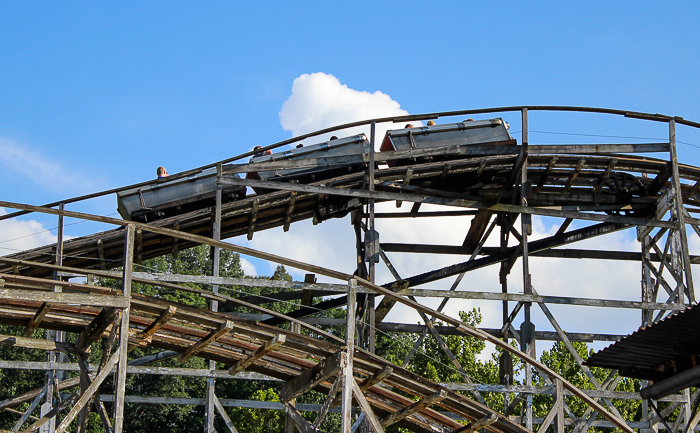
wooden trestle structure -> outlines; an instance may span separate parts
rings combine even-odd
[[[0,361],[0,367],[47,370],[47,385],[0,403],[1,410],[32,401],[13,431],[64,431],[74,420],[83,432],[89,410],[97,410],[107,431],[122,432],[124,404],[145,399],[125,395],[126,374],[166,374],[209,378],[205,399],[147,398],[151,402],[206,405],[205,431],[212,432],[216,413],[235,431],[223,407],[238,404],[215,396],[215,380],[238,378],[283,381],[280,403],[248,402],[259,407],[285,409],[292,431],[315,432],[331,407],[340,407],[344,433],[366,423],[375,432],[396,423],[416,432],[472,432],[482,428],[498,433],[545,432],[550,426],[558,433],[570,425],[578,433],[594,426],[649,432],[664,426],[644,405],[643,421],[623,420],[611,400],[640,396],[614,391],[619,379],[614,373],[602,384],[583,366],[594,390],[580,390],[536,359],[534,340],[561,340],[581,364],[571,341],[616,340],[615,335],[565,333],[548,307],[548,303],[642,310],[642,327],[695,303],[691,265],[700,261],[688,251],[687,226],[700,235],[700,220],[691,216],[699,211],[700,168],[679,164],[676,155],[675,124],[700,128],[700,124],[662,115],[577,107],[507,107],[377,119],[342,125],[265,147],[272,149],[316,135],[355,126],[370,125],[372,145],[376,123],[435,119],[448,116],[514,112],[523,120],[519,145],[450,147],[373,153],[356,157],[366,170],[307,184],[232,178],[226,174],[296,168],[331,167],[341,161],[331,158],[232,165],[224,171],[222,165],[249,157],[253,152],[174,176],[182,178],[207,168],[219,167],[219,184],[264,187],[270,192],[223,204],[218,193],[217,205],[147,224],[67,211],[71,203],[135,187],[127,187],[41,206],[0,201],[0,206],[19,210],[0,221],[37,211],[59,217],[58,243],[0,258],[0,322],[25,327],[25,337],[0,336],[0,344],[48,351],[47,363]],[[437,384],[374,355],[374,330],[417,332],[441,342],[443,334],[458,334],[488,341],[526,363],[523,385],[510,385],[507,376],[498,384],[474,384],[443,342],[442,346],[464,378],[464,384]],[[315,222],[348,216],[354,225],[359,257],[355,276],[220,241],[256,232],[312,218]],[[640,261],[643,287],[640,301],[589,299],[538,294],[530,283],[529,256]],[[604,113],[669,124],[669,139],[659,144],[536,145],[528,142],[528,113],[542,110]],[[460,246],[377,243],[375,218],[456,216],[472,217],[471,228]],[[224,278],[217,275],[221,248],[337,279],[341,284]],[[204,244],[213,247],[213,276],[151,275],[132,271],[134,263]],[[475,329],[441,312],[448,298],[493,300],[504,304],[502,329]],[[464,262],[414,276],[399,276],[386,255],[391,252],[468,255]],[[636,229],[640,253],[560,248],[576,242],[630,228]],[[211,312],[131,293],[133,281],[197,293],[211,302]],[[465,273],[499,263],[502,294],[455,290]],[[64,241],[64,217],[114,224],[116,229]],[[339,320],[312,318],[318,311],[347,306],[346,340],[319,329],[314,324],[342,324]],[[664,415],[679,410],[676,427],[694,429],[689,410],[698,393],[665,397],[671,404]],[[560,218],[563,222],[556,235],[530,242],[532,214]],[[218,285],[297,289],[260,297],[234,298],[218,293]],[[418,311],[427,326],[382,322],[397,301]],[[175,357],[182,363],[194,355],[210,360],[210,370],[157,367],[157,361]],[[86,351],[103,337],[116,344],[99,365],[87,365]],[[302,299],[303,307],[284,316],[262,307],[271,300]],[[374,204],[387,201],[414,202],[410,213],[376,215]],[[552,408],[544,419],[532,418],[532,394],[552,394]],[[507,278],[517,259],[521,259],[524,294],[508,293]],[[479,392],[503,392],[509,404],[504,414],[487,407]],[[294,405],[295,397],[312,389],[329,395],[322,406]],[[529,318],[533,304],[544,312],[554,331],[534,331]],[[218,312],[218,305],[246,305],[260,314],[246,318]],[[574,415],[562,397],[574,395],[590,406],[583,418]],[[162,350],[158,355],[129,360],[129,349],[146,345]],[[396,280],[375,285],[375,267],[382,260]],[[422,289],[418,286],[456,276],[451,291]],[[114,373],[116,393],[111,397],[97,393],[100,384]],[[121,290],[108,289],[91,283],[95,277],[121,280]],[[417,298],[445,298],[437,311],[423,306]],[[545,389],[532,386],[533,367],[547,379]],[[497,226],[500,230],[500,247],[483,246]],[[400,158],[414,163],[381,169],[376,164]],[[444,212],[420,212],[421,203],[449,206]],[[209,283],[214,290],[200,291],[181,285],[187,282]],[[315,424],[305,421],[298,410],[320,411]],[[81,389],[60,400],[53,398],[59,391],[77,386]],[[54,380],[61,371],[80,371],[75,379]],[[590,226],[568,231],[572,220],[590,220]],[[38,328],[47,329],[47,340],[28,338]],[[27,424],[28,418],[42,401],[40,420]],[[79,334],[76,344],[63,342],[62,332]],[[522,310],[525,325],[516,330],[512,322]],[[465,397],[456,390],[472,390],[478,401]],[[509,416],[518,403],[522,405],[522,417]],[[69,281],[73,277],[87,277],[87,285]],[[230,366],[229,370],[215,370],[214,361]],[[521,343],[522,352],[508,344],[514,338]],[[638,155],[656,152],[663,156],[657,159]],[[310,306],[309,299],[321,296],[325,300]],[[108,414],[103,402],[113,402],[113,412]],[[289,331],[276,326],[291,322]],[[302,334],[302,327],[315,337]]]

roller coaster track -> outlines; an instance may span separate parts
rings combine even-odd
[[[145,224],[24,204],[0,202],[1,206],[28,212],[40,212],[119,225],[116,229],[64,241],[62,265],[53,265],[57,244],[34,249],[0,258],[0,323],[31,326],[86,335],[91,326],[100,329],[95,340],[116,332],[118,322],[113,312],[128,307],[128,347],[148,346],[171,352],[182,361],[193,355],[230,365],[250,360],[253,353],[266,347],[264,355],[250,362],[246,369],[284,381],[291,388],[296,379],[312,373],[318,378],[312,389],[326,394],[335,392],[334,381],[341,380],[344,353],[350,361],[355,378],[378,420],[395,417],[398,424],[417,432],[457,432],[463,427],[454,417],[475,421],[490,420],[484,427],[495,432],[528,432],[524,427],[480,403],[419,376],[361,348],[348,351],[347,342],[298,320],[312,312],[302,309],[284,316],[248,302],[216,293],[199,291],[199,295],[209,300],[244,305],[275,317],[269,323],[293,322],[305,328],[305,333],[293,332],[266,324],[135,294],[125,297],[121,291],[48,279],[55,271],[119,278],[107,270],[123,266],[132,256],[135,263],[205,244],[280,263],[342,280],[353,281],[392,302],[400,302],[455,327],[460,333],[490,342],[522,359],[578,397],[625,432],[633,431],[613,414],[531,356],[494,337],[395,293],[407,281],[413,287],[490,264],[511,261],[524,254],[522,249],[490,254],[483,258],[379,286],[357,277],[215,240],[213,230],[216,208],[206,208]],[[370,186],[365,170],[307,184],[236,179],[222,175],[219,183],[267,188],[268,192],[221,205],[221,239],[253,234],[312,218],[315,223],[352,214],[355,220],[365,216],[363,209],[368,200],[435,204],[489,214],[526,214],[586,220],[598,223],[588,228],[562,233],[530,248],[540,251],[632,226],[663,231],[678,229],[678,212],[670,219],[663,219],[673,200],[674,180],[680,188],[679,198],[685,223],[699,225],[691,214],[700,208],[697,193],[700,182],[700,169],[675,162],[675,135],[666,143],[636,145],[504,146],[496,151],[492,148],[448,149],[440,152],[416,151],[392,155],[410,161],[407,165],[373,170],[374,185]],[[695,123],[668,116],[571,107],[530,107],[530,109],[559,109],[600,112],[697,127]],[[449,115],[521,110],[527,107],[506,108],[429,114],[374,121],[423,119]],[[435,404],[417,408],[403,417],[395,415],[416,405],[407,394],[419,399],[435,398]],[[237,166],[235,172],[275,169],[274,163]],[[347,304],[346,296],[316,305],[315,311]],[[649,152],[672,152],[671,161],[635,155]],[[85,348],[65,343],[60,350],[76,354]],[[194,291],[186,286],[159,282],[162,287]],[[16,341],[13,346],[32,347],[30,342]],[[351,123],[314,134],[357,125]],[[290,140],[267,147],[276,148],[295,140]],[[626,190],[634,184],[634,195]],[[125,273],[123,278],[139,282]],[[128,232],[134,230],[132,245]],[[369,172],[370,160],[363,160]],[[412,217],[420,213],[416,205]]]

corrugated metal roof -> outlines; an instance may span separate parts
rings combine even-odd
[[[700,306],[696,305],[647,327],[642,328],[608,347],[594,354],[586,361],[584,365],[624,370],[620,374],[635,377],[642,377],[642,374],[624,374],[624,371],[654,371],[659,366],[685,355],[700,355]]]

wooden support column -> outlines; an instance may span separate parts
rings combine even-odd
[[[59,392],[55,389],[54,382],[65,379],[65,372],[51,370],[47,372],[47,383],[46,402],[42,405],[40,413],[43,418],[53,409],[54,392]],[[58,266],[62,265],[63,252],[64,224],[64,217],[62,213],[65,210],[65,205],[62,201],[58,206],[58,210],[61,212],[58,216],[57,233],[57,239],[55,251],[54,264]],[[45,302],[37,312],[28,325],[23,336],[30,337],[33,332],[37,328],[52,306],[51,302]],[[64,341],[64,332],[60,331],[46,330],[46,339],[58,342]],[[52,416],[40,429],[40,433],[53,433],[55,424],[55,416]],[[56,352],[50,352],[48,355],[48,362],[65,361],[64,356]],[[52,271],[52,280],[60,280],[57,271]],[[53,287],[55,292],[62,292],[61,286],[57,285]]]
[[[341,400],[341,433],[350,433],[352,425],[352,402],[353,386],[355,382],[353,375],[353,366],[352,364],[354,351],[355,329],[355,316],[357,281],[351,278],[348,282],[347,310],[346,321],[346,339],[345,343],[346,349],[346,355],[344,361],[342,374],[343,378]]]
[[[368,202],[368,225],[370,238],[368,255],[369,259],[369,281],[375,283],[375,265],[378,261],[378,236],[375,227],[375,201],[371,197]],[[375,340],[376,336],[375,329],[375,295],[367,295],[365,322],[367,326],[366,343],[370,353],[375,353]],[[375,122],[372,122],[370,132],[369,178],[369,192],[375,192],[375,141],[376,127]],[[411,179],[407,171],[407,180]],[[348,355],[352,357],[352,352]]]
[[[296,198],[297,196],[297,192],[293,191],[290,194],[289,203],[287,208],[285,212],[285,220],[283,228],[283,231],[286,232],[288,231],[291,223],[292,215],[294,210]]]
[[[695,299],[687,236],[684,209],[678,164],[676,146],[676,141],[675,120],[669,120],[669,137],[672,168],[673,185],[675,192],[675,208],[676,218],[679,226],[678,228],[680,235],[680,250],[683,268],[685,276],[685,287],[686,295],[690,304],[695,304]]]
[[[122,311],[121,318],[119,340],[119,347],[113,357],[118,356],[118,361],[115,382],[114,413],[113,412],[114,426],[114,433],[122,433],[124,422],[124,401],[126,381],[127,356],[130,307],[128,306]],[[122,296],[130,301],[133,266],[133,258],[135,234],[135,228],[133,224],[128,224],[125,231],[122,285]],[[99,386],[101,380],[96,379],[93,384]],[[112,366],[110,366],[103,371],[110,371]]]
[[[204,433],[214,433],[214,423],[216,396],[215,393],[215,380],[212,378],[207,378],[207,392],[205,410],[205,414]],[[217,183],[212,231],[212,238],[218,242],[221,238],[221,217],[222,195],[222,186]],[[212,276],[216,278],[220,276],[220,248],[212,247]],[[210,307],[213,312],[218,312],[218,302],[215,300],[211,300]],[[222,164],[217,164],[217,178],[220,178],[222,174]],[[216,363],[210,360],[208,363],[209,370],[216,370]],[[212,291],[214,294],[218,293],[218,285],[212,285]]]
[[[247,236],[247,240],[252,240],[255,228],[257,217],[259,205],[259,199],[255,198],[252,204],[252,208]]]
[[[523,273],[523,288],[526,295],[532,294],[529,268],[528,245],[528,236],[531,232],[531,215],[522,213],[520,216],[521,220],[521,242]],[[520,179],[521,183],[521,206],[525,207],[528,205],[526,188],[527,176],[528,124],[528,113],[526,107],[522,111],[522,152],[525,156],[522,166]],[[531,337],[534,333],[531,321],[531,301],[524,303],[524,318],[523,329],[521,333],[521,350],[534,357],[533,348],[530,343]],[[525,427],[531,431],[533,427],[532,394],[527,394],[525,402]],[[529,363],[525,363],[525,386],[532,386],[532,367]]]

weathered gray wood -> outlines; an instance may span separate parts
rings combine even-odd
[[[49,311],[53,304],[44,302],[27,325],[23,333],[23,337],[30,337],[36,329],[37,329],[41,322]]]
[[[66,353],[76,353],[76,348],[75,344],[62,342],[58,342],[50,340],[45,340],[7,335],[0,334],[0,346],[6,346],[27,348]]]
[[[68,397],[55,406],[48,412],[35,422],[28,428],[22,431],[22,433],[29,433],[34,431],[40,427],[48,422],[55,416],[66,408],[73,404],[78,398],[78,393],[73,393]]]
[[[342,369],[332,386],[320,410],[316,419],[314,420],[313,425],[314,428],[319,428],[320,426],[335,400],[336,395],[341,388],[344,380],[344,373]]]
[[[372,410],[369,403],[357,384],[354,379],[351,380],[352,388],[352,392],[356,400],[359,404],[366,418],[369,422],[370,426],[374,429],[375,433],[384,433],[383,427]]]
[[[101,295],[84,293],[48,292],[18,289],[0,288],[0,298],[5,298],[26,301],[42,302],[52,304],[63,304],[102,307],[126,308],[129,301],[120,296]]]
[[[474,421],[468,424],[463,427],[453,431],[452,433],[472,433],[483,428],[487,427],[492,424],[496,422],[498,419],[497,415],[491,414],[484,417]]]
[[[156,320],[139,334],[131,339],[128,350],[130,351],[138,347],[147,345],[152,340],[152,336],[156,333],[174,316],[177,311],[177,307],[170,305]]]
[[[340,369],[341,352],[336,352],[320,362],[316,365],[306,370],[296,377],[283,385],[280,391],[280,400],[287,401],[313,388],[317,385],[327,380],[338,372]]]
[[[78,413],[90,400],[95,392],[109,374],[114,366],[118,363],[121,353],[126,351],[118,351],[111,356],[104,369],[98,373],[94,380],[81,396],[66,416],[56,428],[56,433],[64,433]],[[115,420],[115,431],[117,431],[116,418]]]
[[[228,370],[230,375],[236,375],[255,362],[286,342],[286,336],[283,334],[279,334],[272,339],[266,342],[252,353],[250,355],[234,364]]]
[[[119,315],[119,310],[112,308],[103,308],[102,310],[84,330],[79,335],[76,346],[79,353],[84,353],[90,349],[91,345],[100,339],[103,333],[108,327],[112,325],[115,319]]]
[[[285,402],[284,405],[285,412],[292,418],[297,427],[301,433],[322,433],[308,421],[289,403]]]
[[[382,427],[386,427],[390,425],[394,424],[431,405],[439,402],[447,397],[447,392],[443,389],[423,398],[419,401],[403,408],[398,411],[383,418],[380,423]]]
[[[132,279],[135,230],[134,224],[128,224],[124,234],[124,248],[123,259],[122,294],[127,303],[127,307],[122,311],[119,332],[119,347],[113,357],[118,356],[116,376],[114,397],[116,402],[113,407],[114,433],[122,433],[124,420],[124,400],[126,384],[128,340],[130,309]],[[105,366],[102,372],[108,372],[112,368]],[[92,385],[99,384],[97,378]]]
[[[232,422],[232,421],[226,412],[219,399],[215,394],[214,396],[214,403],[217,410],[224,420],[225,423],[230,432],[231,433],[237,433],[237,430]]]
[[[210,344],[214,343],[217,339],[231,331],[234,326],[233,322],[227,320],[218,327],[218,329],[212,331],[206,336],[188,348],[179,355],[177,359],[179,363],[183,363],[200,352],[206,349]]]
[[[12,429],[12,431],[19,431],[24,424],[31,415],[43,398],[47,391],[48,383],[47,383],[42,390],[32,402],[25,412]]]
[[[252,240],[255,229],[255,225],[257,220],[257,216],[259,207],[259,199],[256,198],[253,202],[248,231],[247,237],[248,241]]]

